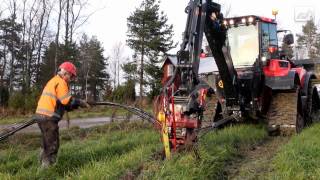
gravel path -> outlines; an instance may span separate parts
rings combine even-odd
[[[111,122],[111,117],[97,117],[93,118],[86,118],[74,119],[70,120],[70,127],[74,127],[87,128],[91,127],[96,126],[107,124]],[[16,133],[35,132],[40,132],[40,130],[37,124],[34,124],[30,126]],[[66,129],[67,127],[67,121],[63,119],[59,123],[59,128],[62,129]],[[11,126],[12,128],[12,125],[0,125],[0,132],[1,132],[5,129],[10,129]],[[114,118],[114,121],[121,121],[125,120],[125,117],[121,116]],[[141,119],[135,116],[133,116],[129,119],[132,120],[134,120]]]

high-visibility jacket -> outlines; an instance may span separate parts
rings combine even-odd
[[[49,80],[44,89],[38,102],[38,105],[36,110],[36,114],[44,115],[50,117],[61,119],[63,115],[64,111],[64,106],[66,106],[69,102],[71,98],[71,94],[70,94],[68,85],[66,81],[62,79],[59,75],[57,75],[50,80]]]

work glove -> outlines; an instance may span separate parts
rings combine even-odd
[[[67,111],[71,111],[75,109],[78,109],[79,107],[86,108],[90,108],[90,106],[86,101],[76,98],[72,98],[70,102],[65,108]]]

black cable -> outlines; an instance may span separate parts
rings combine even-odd
[[[99,105],[103,105],[119,107],[127,110],[128,111],[133,113],[142,118],[147,120],[149,122],[153,124],[158,123],[159,125],[158,121],[156,121],[152,115],[145,111],[135,107],[130,106],[117,103],[105,101],[103,102],[94,102],[88,103],[93,106]]]
[[[31,120],[26,121],[22,123],[15,127],[12,127],[12,129],[8,131],[6,131],[0,134],[0,141],[1,141],[9,137],[10,136],[11,136],[17,132],[35,123],[36,121],[35,119],[31,119]]]
[[[131,112],[153,124],[161,126],[161,124],[149,113],[144,111],[144,110],[134,107],[121,104],[112,102],[104,101],[106,102],[94,102],[88,103],[93,106],[102,105],[119,107],[125,109],[130,112]],[[12,127],[11,130],[6,131],[0,134],[0,141],[1,141],[7,138],[17,132],[37,122],[36,121],[35,119],[31,119],[22,123],[15,127]],[[219,127],[233,119],[233,117],[231,116],[226,118],[222,119],[217,122],[216,122],[211,126],[200,128],[195,131],[199,133],[199,137],[211,131],[214,130],[218,129]],[[200,131],[201,133],[202,135],[200,135]]]

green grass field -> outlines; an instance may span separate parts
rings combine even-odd
[[[58,156],[58,161],[56,165],[46,170],[39,168],[38,156],[40,143],[39,134],[20,134],[16,135],[0,145],[0,179],[79,179],[117,179],[126,173],[127,170],[133,170],[140,164],[145,161],[155,152],[161,150],[161,144],[158,133],[149,125],[139,122],[134,123],[113,123],[109,125],[83,130],[85,129],[74,128],[69,131],[63,131],[61,134],[61,144]]]
[[[0,179],[106,179],[118,179],[128,174],[139,175],[138,179],[202,179],[223,177],[223,169],[227,162],[237,157],[239,148],[247,148],[263,140],[266,135],[265,131],[261,126],[245,125],[230,127],[217,132],[211,132],[203,136],[199,143],[197,154],[191,150],[174,155],[172,160],[162,161],[161,158],[155,159],[154,157],[162,148],[159,135],[149,124],[138,122],[134,123],[114,123],[96,128],[86,129],[72,128],[71,130],[62,132],[60,137],[61,141],[61,147],[58,156],[58,161],[56,165],[46,170],[41,169],[38,160],[40,141],[39,134],[18,134],[3,143],[0,144]],[[196,158],[199,154],[200,159]]]
[[[221,130],[205,134],[199,141],[198,146],[173,155],[172,159],[163,161],[159,157],[155,158],[157,153],[163,149],[158,132],[154,130],[150,124],[139,122],[123,123],[112,123],[108,125],[87,129],[72,128],[61,132],[61,147],[58,156],[58,161],[56,165],[46,170],[40,168],[38,158],[40,143],[40,137],[38,133],[18,134],[5,141],[0,143],[0,179],[120,179],[127,175],[140,179],[225,179],[228,175],[225,168],[233,161],[240,158],[242,152],[264,141],[267,137],[267,133],[262,125],[239,125],[231,126]],[[272,171],[266,174],[265,179],[319,179],[320,175],[320,132],[320,124],[316,124],[306,129],[300,134],[292,137],[287,144],[283,144],[270,164]]]
[[[276,156],[273,161],[273,171],[269,175],[269,179],[320,179],[320,139],[319,141],[320,134],[320,124],[318,123],[313,125],[309,128],[304,129],[301,134],[295,136],[290,140],[288,144],[284,145],[280,150]]]
[[[239,156],[239,148],[248,148],[253,145],[262,141],[267,135],[266,131],[261,126],[249,125],[240,125],[227,128],[217,132],[211,132],[205,135],[200,141],[197,153],[193,151],[178,154],[168,161],[151,161],[146,164],[144,169],[138,179],[222,179],[226,177],[224,173],[224,167],[231,161]]]

